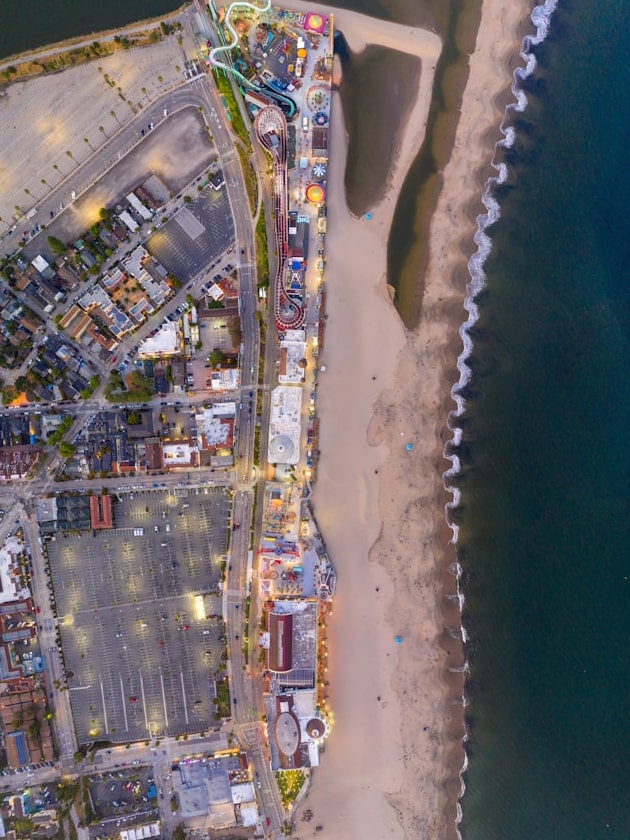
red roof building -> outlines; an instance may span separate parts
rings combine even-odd
[[[113,527],[112,504],[110,495],[94,495],[89,498],[91,527],[93,530],[106,529],[110,529]]]
[[[268,667],[271,672],[284,673],[290,671],[292,667],[292,644],[293,618],[292,614],[270,612],[268,616],[270,637],[268,655]]]

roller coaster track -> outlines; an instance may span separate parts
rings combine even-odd
[[[269,106],[258,111],[254,123],[255,132],[258,140],[273,159],[274,222],[278,256],[274,290],[274,321],[279,332],[299,328],[304,322],[304,308],[287,295],[284,284],[284,276],[288,255],[288,235],[286,143],[287,129],[286,119],[281,109],[275,106]]]
[[[258,85],[248,79],[233,66],[230,53],[238,44],[238,35],[231,22],[231,13],[234,8],[246,8],[261,14],[271,9],[271,0],[267,0],[264,6],[260,7],[244,0],[238,0],[228,7],[224,18],[225,25],[232,38],[232,43],[218,46],[209,51],[209,60],[213,66],[233,75],[241,87],[248,88],[257,92],[261,92],[268,97],[282,103],[287,107],[290,117],[296,113],[297,107],[291,98],[277,91],[268,84]],[[216,57],[222,53],[226,53],[227,63]]]

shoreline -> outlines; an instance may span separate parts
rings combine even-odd
[[[347,147],[338,95],[333,100],[327,251],[328,322],[322,361],[328,368],[318,381],[322,452],[313,505],[337,569],[339,583],[330,630],[333,640],[330,661],[331,705],[337,721],[321,767],[315,770],[306,800],[297,811],[297,818],[306,806],[315,813],[313,823],[332,822],[334,838],[379,838],[456,837],[466,764],[464,706],[465,654],[455,552],[444,509],[451,496],[444,483],[445,447],[452,432],[446,422],[453,409],[452,386],[457,377],[468,269],[483,191],[499,132],[503,103],[532,5],[528,0],[500,0],[500,9],[484,7],[463,98],[462,111],[451,156],[443,171],[444,185],[430,224],[428,264],[421,321],[414,331],[406,331],[391,302],[385,283],[387,239],[399,188],[417,148],[417,109],[402,127],[401,150],[384,199],[374,209],[371,223],[351,217],[345,204],[342,183]],[[310,837],[313,830],[300,822],[300,837]]]
[[[456,837],[461,840],[458,826],[464,816],[460,802],[466,791],[464,776],[468,766],[468,754],[466,748],[468,737],[465,717],[467,661],[465,657],[466,630],[461,621],[464,598],[460,585],[462,569],[458,561],[457,548],[459,526],[452,521],[451,513],[461,502],[461,491],[450,482],[460,471],[460,461],[455,451],[462,438],[463,432],[457,421],[466,411],[466,400],[460,394],[472,375],[468,360],[474,347],[469,332],[479,318],[475,299],[485,285],[484,265],[492,247],[491,239],[484,231],[500,217],[500,207],[493,194],[495,187],[503,182],[507,176],[507,164],[496,160],[500,149],[512,147],[516,130],[509,124],[513,113],[524,112],[528,100],[522,89],[522,82],[533,73],[536,63],[530,49],[546,39],[550,20],[557,5],[557,0],[544,0],[540,5],[529,4],[528,14],[514,30],[519,42],[518,56],[506,65],[512,69],[509,89],[494,95],[494,107],[503,115],[497,130],[488,134],[484,140],[489,146],[489,163],[482,172],[483,189],[480,201],[485,210],[474,217],[474,242],[476,247],[466,263],[469,276],[464,303],[467,318],[459,326],[458,335],[463,346],[457,357],[456,371],[459,375],[451,389],[451,399],[457,407],[448,411],[447,426],[453,437],[444,441],[443,456],[451,465],[443,474],[443,485],[450,498],[444,505],[445,523],[452,533],[447,543],[444,534],[444,555],[454,554],[454,562],[445,566],[455,581],[454,593],[449,591],[448,581],[445,581],[444,598],[457,602],[459,609],[459,623],[464,660],[461,666],[452,666],[453,674],[461,673],[462,730],[458,748],[455,742],[450,756],[452,769],[457,772],[459,791],[455,784],[447,786],[446,809],[450,810],[454,800]],[[456,742],[457,730],[450,736]]]

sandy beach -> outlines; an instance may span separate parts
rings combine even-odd
[[[327,675],[334,718],[333,730],[305,803],[297,810],[294,836],[314,837],[316,825],[324,826],[320,836],[340,839],[455,837],[455,815],[463,753],[462,676],[456,669],[463,664],[461,645],[445,628],[457,635],[458,608],[444,588],[446,566],[454,559],[444,518],[443,445],[449,436],[446,424],[461,343],[457,331],[464,318],[463,304],[470,253],[483,184],[487,177],[525,21],[533,5],[525,0],[498,0],[484,8],[453,152],[443,174],[443,189],[431,223],[430,248],[421,321],[415,332],[405,332],[386,289],[386,244],[396,197],[424,130],[431,89],[427,72],[435,61],[434,42],[419,39],[415,45],[423,64],[417,104],[408,118],[388,193],[367,221],[352,218],[346,208],[343,191],[346,139],[339,100],[333,99],[327,248],[328,315],[318,388],[322,452],[314,501],[318,519],[338,571],[338,587],[329,631],[331,646]],[[353,15],[351,47],[382,42],[372,20]],[[305,807],[314,812],[311,823],[300,820]],[[344,12],[338,12],[335,24],[341,29]]]

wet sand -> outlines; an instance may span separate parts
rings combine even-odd
[[[455,837],[455,815],[463,757],[462,646],[458,638],[459,607],[453,596],[454,579],[445,569],[455,559],[444,517],[443,452],[452,383],[457,379],[455,364],[461,345],[457,330],[464,317],[463,302],[468,275],[465,261],[473,249],[474,220],[487,173],[520,40],[522,24],[532,5],[524,0],[497,0],[484,8],[453,151],[443,173],[443,189],[430,225],[430,245],[421,320],[414,332],[404,330],[386,288],[386,247],[396,196],[424,132],[427,111],[415,106],[409,117],[388,192],[367,221],[351,217],[342,195],[346,142],[338,96],[333,99],[329,180],[327,255],[328,321],[318,389],[322,452],[314,500],[317,517],[339,575],[334,611],[329,627],[330,651],[327,676],[335,719],[320,768],[314,770],[311,790],[295,816],[294,836],[348,839]],[[354,16],[353,38],[368,41],[375,34],[372,21],[361,32],[361,16]],[[314,812],[310,823],[300,820],[305,807]],[[420,85],[427,83],[427,73],[420,72]]]

